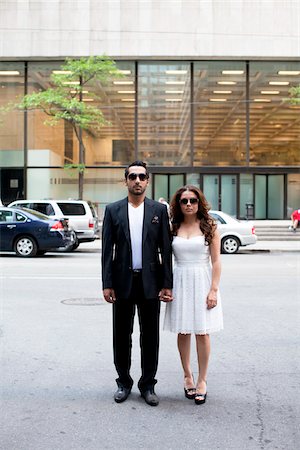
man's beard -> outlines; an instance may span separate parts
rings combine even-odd
[[[146,187],[144,188],[143,189],[140,185],[140,189],[137,191],[133,188],[128,188],[128,190],[132,195],[139,196],[145,193],[146,189]]]

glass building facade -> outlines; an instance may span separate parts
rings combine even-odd
[[[214,209],[220,209],[236,217],[243,218],[252,215],[257,219],[288,219],[292,210],[300,207],[300,107],[289,103],[289,88],[300,85],[300,62],[286,61],[118,61],[117,65],[123,74],[123,78],[112,78],[103,85],[86,85],[82,101],[91,102],[100,108],[108,122],[100,131],[83,132],[86,151],[86,170],[84,174],[84,199],[93,201],[98,207],[100,215],[106,204],[121,198],[125,195],[123,180],[124,166],[137,158],[148,162],[152,175],[148,195],[156,199],[162,196],[169,199],[177,188],[186,183],[196,184],[202,189]],[[45,125],[46,115],[40,110],[28,111],[13,110],[0,116],[0,166],[2,202],[6,204],[18,198],[78,198],[78,172],[63,168],[66,163],[79,164],[79,149],[77,139],[68,123],[62,122],[53,127]],[[21,62],[1,61],[0,66],[0,108],[28,93],[45,89],[51,86],[51,73],[60,68],[62,61],[35,61]]]

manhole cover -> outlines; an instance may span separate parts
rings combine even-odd
[[[66,305],[70,305],[89,306],[100,306],[105,304],[107,303],[103,300],[105,299],[95,298],[73,298],[69,299],[65,299],[60,302]]]

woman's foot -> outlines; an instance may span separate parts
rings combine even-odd
[[[197,383],[197,387],[195,393],[194,399],[196,404],[203,404],[206,402],[207,392],[207,385],[206,381],[203,380]]]
[[[194,399],[196,390],[194,383],[193,376],[187,376],[189,377],[184,377],[184,389],[185,397],[189,399]]]

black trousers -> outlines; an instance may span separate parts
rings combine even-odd
[[[146,299],[144,295],[141,273],[134,276],[132,289],[129,299],[118,298],[113,305],[113,332],[114,362],[118,375],[116,380],[118,385],[122,385],[130,389],[133,384],[133,380],[130,375],[133,325],[136,307],[138,312],[140,331],[141,365],[141,375],[138,386],[142,393],[156,384],[155,376],[157,371],[159,344],[159,325],[160,303],[159,299]]]

